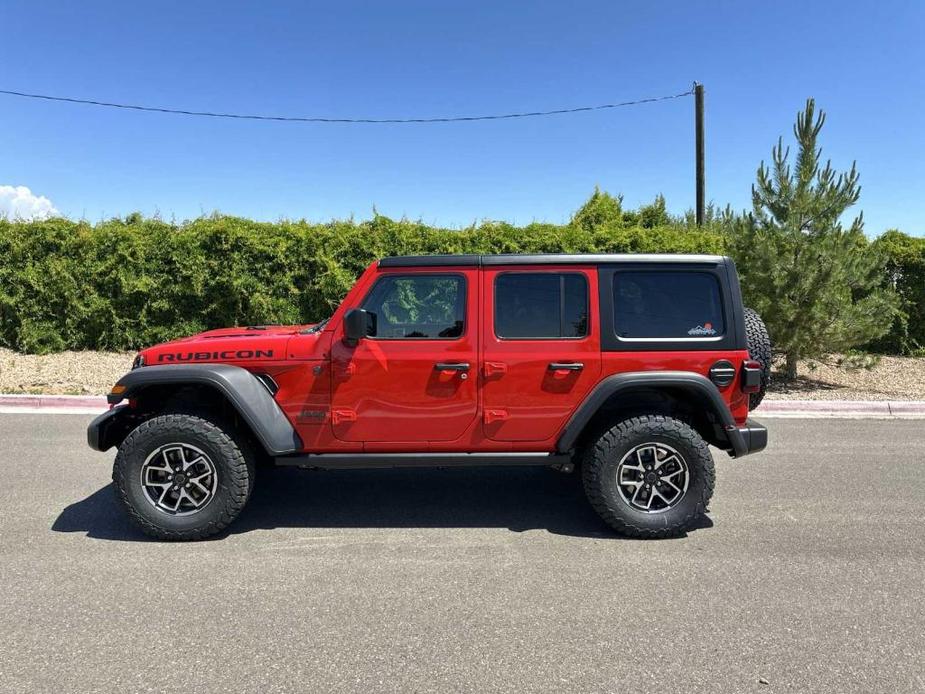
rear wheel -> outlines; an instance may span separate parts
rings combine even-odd
[[[713,460],[707,445],[695,430],[683,422],[661,415],[649,415],[624,420],[604,433],[585,450],[582,471],[585,492],[592,506],[609,525],[623,535],[647,538],[669,537],[689,530],[704,513],[713,492],[715,477]]]
[[[119,448],[114,465],[113,476],[118,496],[129,515],[146,534],[159,539],[172,540],[202,539],[220,532],[234,520],[243,508],[250,494],[254,477],[253,455],[245,444],[237,442],[220,422],[189,414],[166,414],[145,421],[129,434]]]

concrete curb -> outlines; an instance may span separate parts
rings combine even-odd
[[[753,412],[756,418],[790,417],[795,418],[925,418],[925,401],[844,401],[822,400],[766,400]]]
[[[30,413],[51,414],[98,414],[108,410],[108,404],[105,396],[38,395],[24,394],[0,394],[0,414],[7,413],[17,413],[26,414]]]
[[[767,400],[753,413],[756,418],[925,418],[925,401],[845,401],[823,400]],[[109,408],[105,396],[36,395],[24,394],[0,394],[0,413],[83,414],[99,414]]]

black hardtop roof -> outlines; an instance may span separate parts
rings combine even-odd
[[[615,264],[639,263],[682,264],[721,264],[727,261],[726,256],[686,254],[510,254],[482,255],[471,254],[467,255],[444,255],[400,256],[382,258],[377,265],[382,268],[399,267],[496,266],[518,265]]]

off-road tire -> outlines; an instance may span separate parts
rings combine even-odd
[[[583,450],[582,475],[585,492],[590,503],[604,521],[621,535],[651,539],[675,536],[690,530],[705,513],[713,493],[715,481],[714,463],[707,444],[693,428],[681,421],[662,415],[646,415],[623,420],[603,433]],[[637,510],[627,503],[621,495],[617,485],[617,469],[624,456],[638,446],[648,443],[661,443],[671,447],[683,458],[688,468],[689,480],[686,492],[676,505],[658,513],[648,513]]]
[[[743,309],[746,331],[747,345],[750,356],[762,365],[760,391],[749,394],[749,409],[753,410],[761,403],[770,384],[771,376],[772,347],[767,328],[757,312],[749,308]]]
[[[242,437],[236,437],[231,426],[217,417],[209,418],[204,414],[200,415],[171,413],[157,416],[143,422],[128,435],[120,446],[114,462],[113,475],[117,497],[131,518],[146,535],[162,540],[199,540],[215,535],[227,527],[239,514],[249,498],[255,476],[254,455]],[[217,486],[211,499],[201,510],[186,516],[172,516],[158,509],[146,497],[141,482],[142,465],[149,455],[160,447],[172,443],[190,444],[206,453],[216,468]]]

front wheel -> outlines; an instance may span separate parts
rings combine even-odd
[[[198,416],[183,414],[166,414],[145,421],[129,434],[119,448],[114,464],[113,475],[118,497],[130,516],[147,535],[163,540],[185,540],[202,539],[220,532],[236,518],[248,500],[254,476],[253,457],[246,446],[240,444],[220,424]]]
[[[655,538],[674,536],[689,530],[705,511],[713,492],[715,477],[713,460],[706,442],[686,423],[661,415],[647,415],[624,420],[605,432],[585,450],[582,468],[584,488],[589,501],[605,522],[621,534],[634,537]]]

